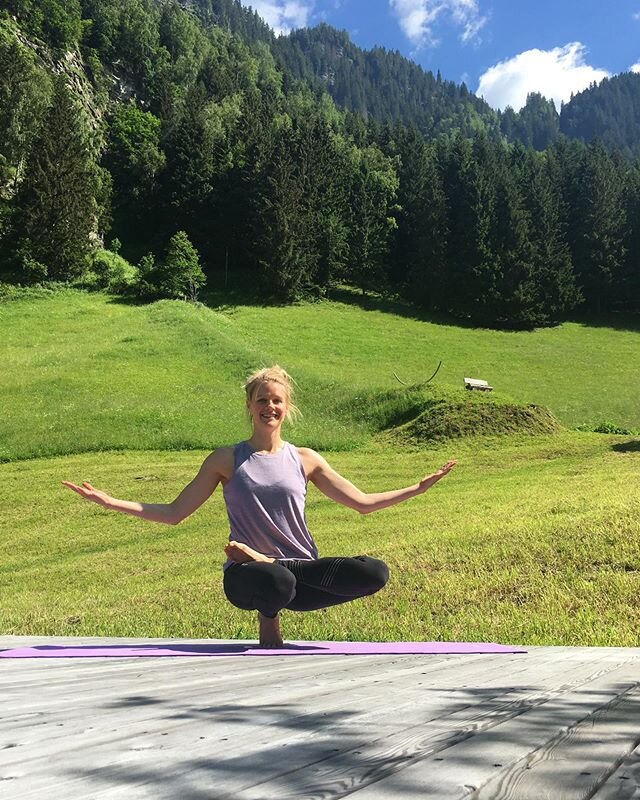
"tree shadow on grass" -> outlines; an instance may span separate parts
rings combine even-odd
[[[636,439],[625,442],[618,443],[611,445],[611,449],[616,452],[625,453],[640,453],[640,439]]]
[[[640,312],[628,311],[612,311],[599,314],[584,312],[571,315],[567,321],[572,322],[587,328],[608,328],[618,331],[636,332],[640,331]]]
[[[552,320],[549,324],[532,329],[506,323],[476,320],[444,311],[429,310],[396,295],[386,295],[375,292],[362,293],[354,287],[340,286],[330,288],[325,295],[327,299],[367,311],[374,311],[391,314],[416,321],[451,327],[493,330],[506,333],[517,332],[534,332],[544,327],[555,327],[567,321],[588,328],[608,328],[619,331],[640,332],[640,312],[626,310],[595,313],[586,311],[574,313],[565,319]],[[263,307],[285,307],[296,304],[273,296],[267,296],[263,288],[255,284],[255,276],[249,273],[239,276],[230,287],[224,288],[218,279],[200,292],[198,301],[215,312],[230,312],[240,306]],[[109,302],[121,305],[142,306],[150,304],[161,298],[141,298],[132,294],[110,295]]]
[[[481,325],[463,317],[456,317],[439,312],[430,311],[397,297],[389,297],[375,293],[371,293],[363,295],[355,290],[348,287],[338,287],[330,290],[327,295],[328,299],[347,305],[354,306],[366,311],[374,311],[391,314],[416,321],[439,325],[469,328],[481,328]]]
[[[248,280],[244,282],[241,281],[235,286],[229,288],[209,287],[200,291],[197,298],[197,303],[205,306],[215,312],[229,312],[241,306],[262,307],[285,307],[296,304],[266,294],[260,287],[255,286],[253,281]],[[159,296],[151,296],[141,297],[129,292],[129,294],[110,294],[107,302],[111,304],[130,306],[145,306],[166,298]]]
[[[609,328],[614,330],[636,332],[640,331],[640,311],[625,310],[605,312],[598,314],[587,311],[578,311],[564,319],[553,320],[547,325],[532,329],[512,326],[498,322],[484,322],[457,315],[444,312],[428,310],[400,297],[391,297],[375,293],[363,295],[352,287],[344,286],[331,289],[328,293],[328,298],[348,305],[353,305],[369,311],[379,311],[433,324],[466,328],[494,330],[507,333],[514,332],[534,332],[544,327],[555,327],[565,322],[571,322],[588,328]]]

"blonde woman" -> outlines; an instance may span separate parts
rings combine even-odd
[[[291,377],[281,367],[276,365],[254,372],[245,383],[246,404],[252,425],[252,437],[233,446],[218,448],[206,458],[196,476],[170,504],[146,504],[115,499],[85,482],[81,486],[65,481],[65,485],[86,499],[104,507],[152,521],[175,525],[196,511],[221,483],[230,525],[230,540],[225,547],[224,590],[230,602],[241,609],[258,611],[260,646],[281,647],[283,643],[279,625],[279,612],[283,609],[298,611],[316,610],[372,594],[383,588],[389,577],[385,562],[366,556],[320,558],[305,518],[306,489],[309,480],[327,497],[363,514],[389,507],[423,493],[448,473],[456,462],[450,461],[439,470],[408,487],[379,493],[364,493],[334,470],[320,454],[308,448],[297,447],[283,440],[281,434],[283,422],[298,412],[293,402]]]

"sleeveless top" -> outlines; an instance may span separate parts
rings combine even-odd
[[[297,449],[287,442],[275,454],[259,454],[245,440],[234,447],[234,472],[222,489],[230,526],[230,539],[246,544],[260,553],[281,560],[312,560],[318,558],[318,551],[306,524],[305,505],[307,481]],[[227,569],[232,562],[228,559],[223,568]]]

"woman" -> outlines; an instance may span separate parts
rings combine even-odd
[[[364,493],[332,469],[324,458],[311,449],[295,447],[280,438],[283,421],[299,412],[293,403],[291,378],[277,365],[253,373],[245,383],[246,403],[253,430],[249,439],[234,446],[218,448],[206,458],[196,476],[170,504],[147,504],[114,499],[85,481],[81,487],[66,481],[62,483],[83,497],[104,507],[153,521],[176,525],[197,510],[221,483],[230,525],[230,542],[225,546],[224,589],[228,600],[239,608],[258,611],[260,646],[279,647],[283,645],[279,624],[279,610],[307,611],[323,608],[375,593],[389,580],[385,562],[365,556],[320,559],[305,519],[306,482],[310,481],[326,496],[361,513],[367,513],[391,506],[422,493],[451,471],[456,461],[450,461],[439,470],[407,488],[377,493]]]

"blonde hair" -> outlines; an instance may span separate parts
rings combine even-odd
[[[247,401],[252,401],[261,385],[265,383],[272,382],[279,384],[284,390],[285,396],[287,403],[287,412],[284,418],[294,422],[302,415],[299,409],[293,402],[293,390],[294,382],[290,375],[281,367],[276,364],[269,367],[262,368],[249,375],[243,385],[246,395]]]

